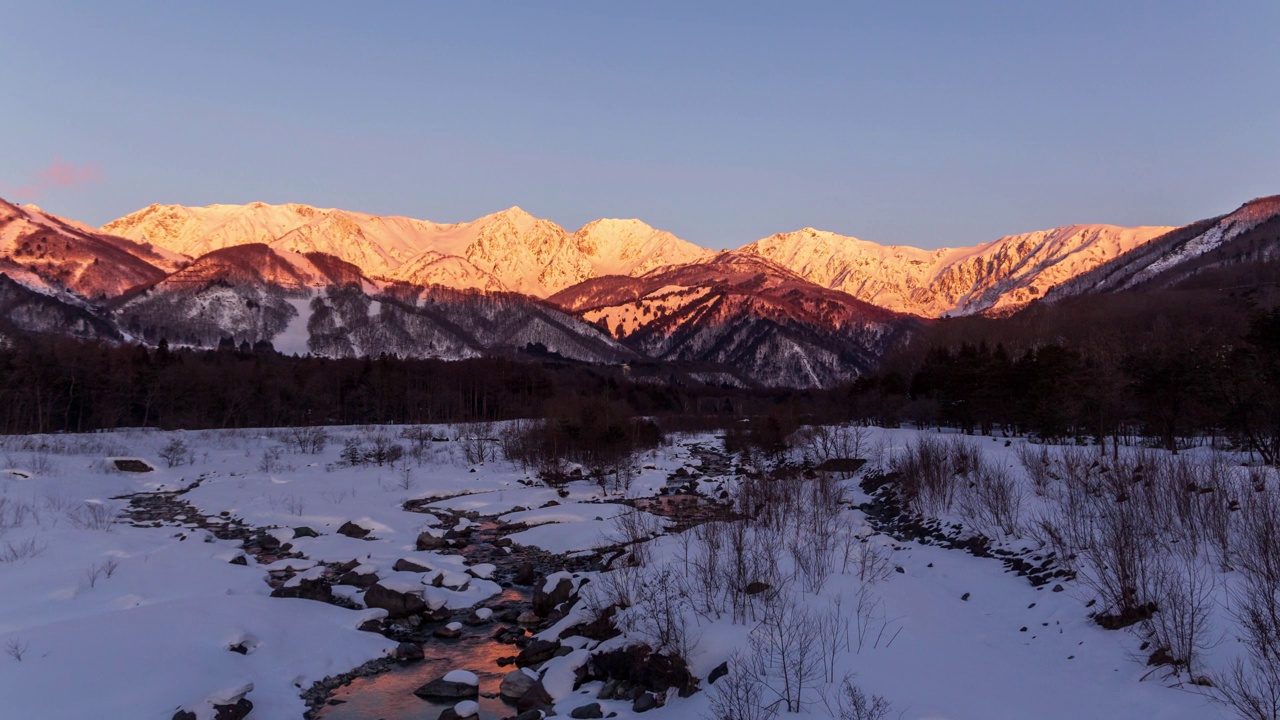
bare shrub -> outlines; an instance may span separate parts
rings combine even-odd
[[[5,653],[18,662],[22,662],[23,658],[29,649],[29,642],[16,638],[11,638],[6,641],[5,648]]]
[[[1157,612],[1143,626],[1153,645],[1164,652],[1170,664],[1176,669],[1185,670],[1192,681],[1196,680],[1196,662],[1200,654],[1217,644],[1211,633],[1210,619],[1215,605],[1217,577],[1197,559],[1171,557],[1164,561],[1156,579],[1155,586]]]
[[[264,449],[260,457],[257,471],[268,474],[293,469],[283,462],[284,446],[274,445]]]
[[[898,475],[898,489],[902,502],[916,512],[926,515],[938,515],[950,509],[957,485],[957,475],[948,443],[941,438],[929,435],[921,435],[910,445],[891,459],[890,470]]]
[[[396,486],[399,489],[406,492],[412,490],[416,485],[416,481],[413,475],[412,469],[409,464],[404,464],[398,469],[397,474],[398,479]]]
[[[838,595],[832,600],[825,613],[817,614],[817,621],[819,626],[818,639],[821,652],[821,666],[824,682],[828,684],[835,683],[837,659],[852,649],[851,628],[851,618],[846,615],[844,607],[844,595]]]
[[[833,717],[843,720],[884,720],[892,710],[892,705],[884,698],[878,695],[868,695],[856,682],[856,675],[849,673],[841,682],[834,699],[826,703]]]
[[[348,499],[356,497],[356,489],[353,487],[345,489],[327,489],[321,492],[321,497],[327,502],[334,505],[339,505]]]
[[[708,720],[772,720],[779,713],[779,701],[766,702],[766,687],[754,670],[755,662],[750,655],[736,654],[728,660],[728,673],[708,689],[710,701],[708,714],[702,716]]]
[[[501,433],[498,444],[507,460],[527,471],[532,470],[548,484],[559,485],[573,479],[567,473],[570,463],[576,463],[584,467],[606,492],[628,489],[634,474],[632,466],[637,453],[659,445],[663,440],[662,430],[649,419],[636,417],[625,405],[593,402],[558,409],[555,417],[509,424]]]
[[[803,427],[793,436],[793,442],[801,451],[806,462],[816,465],[831,459],[849,458],[847,459],[862,458],[870,443],[871,432],[868,427],[857,425],[820,425]]]
[[[637,568],[632,568],[629,611],[618,613],[617,620],[618,627],[628,634],[641,639],[657,652],[687,660],[698,641],[692,630],[687,610],[691,610],[678,578],[673,573],[658,573],[654,575],[642,575]]]
[[[374,464],[380,466],[396,463],[404,457],[404,446],[384,432],[380,430],[368,434],[362,433],[346,439],[340,454],[340,461],[345,465],[354,467],[365,464]]]
[[[75,528],[109,532],[113,530],[113,522],[115,515],[115,509],[100,503],[85,502],[65,513],[67,519]]]
[[[1216,698],[1233,709],[1242,720],[1277,720],[1280,716],[1280,675],[1275,664],[1269,662],[1261,663],[1255,658],[1250,661],[1237,659],[1225,673],[1215,678]]]
[[[20,502],[6,497],[0,497],[0,535],[4,534],[11,529],[20,529],[29,523],[40,524],[40,515],[34,504],[28,500]]]
[[[726,608],[726,592],[731,587],[726,574],[730,559],[726,554],[726,524],[717,522],[708,522],[696,526],[681,533],[681,544],[683,549],[684,575],[689,583],[694,609],[702,615],[719,617]]]
[[[1046,494],[1054,477],[1051,456],[1048,448],[1042,445],[1034,445],[1027,443],[1021,443],[1016,446],[1015,453],[1026,472],[1036,493],[1042,496]]]
[[[1113,626],[1123,626],[1146,618],[1157,606],[1158,592],[1156,586],[1159,550],[1154,531],[1138,507],[1131,503],[1103,503],[1094,521],[1094,532],[1081,549],[1081,554],[1088,560],[1079,577],[1095,591],[1106,609],[1113,611]]]
[[[174,437],[163,447],[158,452],[160,458],[166,462],[167,467],[173,467],[188,463],[194,459],[194,453],[181,437]]]
[[[961,513],[979,528],[996,528],[1007,536],[1017,535],[1020,529],[1020,518],[1022,502],[1022,491],[1016,479],[1004,468],[979,460],[973,460],[974,467],[969,474],[970,480],[957,496]]]
[[[791,602],[775,602],[768,607],[764,618],[750,635],[751,654],[756,663],[756,675],[787,712],[802,712],[814,701],[822,674],[822,661],[818,637],[821,631],[820,621],[804,606]]]
[[[1275,720],[1280,717],[1280,535],[1275,531],[1280,525],[1280,497],[1265,486],[1248,496],[1243,504],[1237,538],[1239,566],[1243,581],[1233,593],[1232,615],[1238,624],[1240,638],[1247,651],[1247,658],[1237,660],[1227,673],[1216,678],[1219,699],[1233,708],[1238,715],[1246,720]]]
[[[288,429],[281,439],[285,445],[294,449],[297,453],[310,454],[320,454],[327,445],[329,438],[328,432],[322,427],[308,426],[310,427],[296,427]]]
[[[612,522],[623,544],[627,546],[633,564],[639,567],[645,567],[650,563],[651,555],[647,542],[660,532],[661,526],[658,518],[648,513],[630,508],[613,518]]]
[[[871,538],[862,538],[855,546],[854,557],[854,564],[859,580],[865,585],[872,585],[886,580],[891,576],[893,571],[890,551],[881,545],[873,542]]]
[[[26,540],[15,543],[6,541],[4,547],[0,552],[0,563],[8,564],[37,557],[46,549],[47,545],[40,543],[36,537],[32,536]]]
[[[90,588],[95,588],[98,580],[103,577],[108,578],[112,577],[118,568],[118,562],[113,559],[109,559],[100,563],[95,563],[85,570],[85,575]]]
[[[368,438],[365,451],[365,460],[379,466],[395,463],[403,457],[405,448],[384,432],[375,432]]]
[[[469,424],[458,430],[455,439],[460,445],[467,463],[475,465],[493,461],[497,459],[498,451],[498,442],[495,437],[494,424],[487,422]]]
[[[883,602],[874,592],[871,585],[861,585],[855,596],[852,620],[857,653],[868,647],[874,649],[891,644],[901,630],[900,624],[895,629],[896,620],[886,616]]]
[[[834,569],[834,562],[839,541],[840,513],[847,500],[842,485],[837,481],[822,478],[811,480],[794,480],[788,481],[797,491],[784,495],[785,515],[789,524],[787,547],[807,592],[819,592]]]

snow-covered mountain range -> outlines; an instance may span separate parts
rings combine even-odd
[[[358,266],[368,277],[491,291],[504,290],[543,297],[589,278],[613,274],[636,275],[660,266],[693,261],[711,252],[636,220],[597,219],[572,234],[552,221],[536,218],[517,206],[465,223],[445,224],[402,217],[374,215],[294,204],[274,206],[261,203],[244,205],[217,205],[193,208],[174,205],[153,205],[109,223],[101,231],[192,257],[227,247],[258,243],[293,253],[323,252]]]
[[[698,365],[722,381],[802,386],[825,385],[855,377],[923,321],[949,314],[1007,314],[1033,301],[1176,281],[1207,267],[1280,256],[1280,196],[1251,201],[1233,213],[1181,228],[1078,225],[1005,237],[976,247],[932,250],[886,246],[810,228],[764,238],[734,251],[712,252],[636,220],[598,219],[573,232],[515,207],[468,222],[449,224],[296,205],[151,206],[95,229],[39,210],[0,201],[1,336],[17,331],[56,331],[84,337],[210,346],[226,342],[272,345],[280,351],[342,357],[384,353],[453,359],[524,350],[592,362],[626,362],[637,358]]]
[[[1055,287],[1047,296],[1050,301],[1069,296],[1089,293],[1110,292],[1146,287],[1165,287],[1206,271],[1252,262],[1280,261],[1280,195],[1253,199],[1232,212],[1178,229],[1085,273],[1080,273]]]
[[[945,315],[1011,311],[1041,296],[1054,286],[1128,252],[1169,231],[1170,227],[1125,228],[1108,225],[1075,225],[1009,236],[975,247],[928,250],[899,246],[887,246],[809,228],[794,232],[777,234],[747,245],[741,250],[768,258],[825,287],[841,290],[865,301],[900,312],[929,317]]]
[[[401,280],[412,284],[513,291],[544,298],[586,280],[607,275],[638,276],[657,268],[699,261],[714,253],[636,220],[601,219],[570,232],[548,220],[535,218],[518,206],[465,223],[447,224],[291,204],[275,206],[253,203],[196,208],[154,205],[104,225],[102,231],[192,257],[230,246],[262,242],[284,252],[324,252],[356,265],[369,277]],[[883,245],[812,228],[769,236],[736,251],[761,256],[819,285],[895,311],[927,317],[1010,311],[1042,295],[1050,288],[1140,246],[1174,228],[1077,225],[1004,237],[975,247],[930,250]]]
[[[642,355],[657,359],[720,364],[731,368],[751,368],[751,376],[768,379],[770,384],[801,387],[826,386],[855,378],[913,327],[913,319],[858,300],[848,294],[818,286],[766,259],[747,253],[722,253],[697,262],[655,270],[638,278],[606,277],[584,282],[549,298],[613,334]]]

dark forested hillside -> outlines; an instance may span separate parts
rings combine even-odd
[[[1220,436],[1259,454],[1268,463],[1280,457],[1280,264],[1264,262],[1223,266],[1202,271],[1170,287],[1081,296],[1052,303],[1037,303],[1008,318],[959,318],[943,320],[923,330],[906,349],[887,358],[879,373],[862,379],[850,391],[856,413],[888,422],[906,420],[955,426],[969,432],[1033,433],[1045,437],[1100,441],[1153,436],[1171,450],[1189,436]]]
[[[123,427],[196,428],[289,426],[293,425],[449,422],[574,415],[580,405],[604,402],[625,404],[632,413],[670,418],[676,426],[705,423],[721,426],[745,415],[836,416],[843,412],[831,391],[749,389],[706,385],[690,377],[706,369],[694,366],[682,370],[672,365],[637,366],[632,373],[623,367],[586,364],[555,358],[535,347],[509,357],[449,361],[393,357],[338,359],[284,356],[261,345],[257,350],[228,343],[220,350],[198,350],[78,341],[58,336],[24,334],[0,346],[0,433],[83,431]]]

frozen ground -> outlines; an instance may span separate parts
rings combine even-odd
[[[299,695],[317,681],[387,655],[397,643],[357,627],[384,611],[362,609],[362,592],[350,587],[341,592],[355,610],[305,599],[271,598],[270,570],[292,564],[297,582],[322,569],[314,564],[358,562],[358,572],[375,572],[389,586],[419,590],[431,607],[465,608],[492,599],[502,588],[456,554],[415,549],[419,533],[444,534],[460,510],[527,526],[509,537],[557,553],[580,553],[624,540],[637,525],[658,532],[665,520],[633,511],[618,500],[656,496],[679,467],[700,476],[693,446],[718,444],[713,436],[687,436],[637,459],[637,473],[628,491],[613,494],[584,479],[556,491],[503,461],[468,464],[457,441],[425,442],[418,453],[394,464],[346,467],[339,460],[344,438],[401,429],[330,428],[328,445],[318,454],[295,452],[282,431],[144,432],[4,438],[0,477],[0,691],[6,717],[169,717],[182,708],[212,718],[214,706],[246,697],[255,704],[251,718],[298,718],[307,709]],[[881,550],[886,570],[871,577],[839,559],[817,587],[804,581],[779,534],[775,577],[789,576],[788,607],[817,616],[843,617],[846,641],[804,696],[799,717],[838,717],[831,694],[845,676],[892,704],[891,717],[938,720],[1145,718],[1198,720],[1232,717],[1223,707],[1148,667],[1134,632],[1102,630],[1088,618],[1090,593],[1078,583],[1034,587],[992,559],[876,535],[864,514],[846,505],[837,513],[842,532]],[[576,650],[543,665],[542,680],[562,714],[595,700],[600,681],[573,688],[573,671],[591,652],[637,639],[657,644],[643,615],[664,579],[688,573],[690,546],[680,535],[649,541],[645,567],[605,575],[637,574],[629,589],[648,598],[619,613],[625,636],[599,644],[575,637]],[[738,650],[746,650],[762,621],[686,597],[681,622],[691,669],[704,690],[683,699],[670,692],[665,705],[645,714],[655,718],[693,718],[710,711],[707,675]],[[209,518],[237,518],[253,528],[266,528],[306,559],[261,566],[234,542],[197,527],[136,527],[119,517],[132,494],[186,489],[181,497]],[[883,458],[914,439],[915,431],[873,431],[866,444]],[[1022,479],[1014,448],[987,439],[983,451]],[[699,479],[703,491],[734,490],[743,476],[734,464],[723,474]],[[1222,622],[1208,663],[1235,656],[1235,641]],[[148,473],[119,472],[106,459],[137,456],[156,468]],[[160,452],[178,438],[188,447],[179,464],[169,468]],[[561,624],[542,633],[548,639],[590,611],[582,601]],[[603,712],[633,715],[631,701],[601,700]],[[372,532],[363,540],[336,533],[348,521]],[[431,570],[426,573],[391,570],[402,557]],[[403,509],[409,500],[429,501],[437,515]],[[618,589],[620,584],[598,575],[588,587]],[[1002,539],[1007,547],[1025,547],[1032,541],[1016,536]],[[1025,513],[1034,513],[1041,502],[1028,489]],[[430,434],[451,439],[454,429],[439,426]],[[313,529],[317,537],[294,536],[300,526]],[[866,500],[847,480],[852,500]],[[615,519],[630,515],[631,531]]]

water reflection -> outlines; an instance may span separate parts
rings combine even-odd
[[[413,664],[401,666],[377,676],[355,679],[349,685],[336,689],[331,698],[344,703],[325,707],[318,716],[326,720],[434,720],[445,709],[456,704],[425,701],[412,692],[422,685],[454,669],[470,670],[479,676],[481,696],[478,700],[481,720],[497,720],[517,714],[515,708],[501,699],[498,692],[502,678],[516,666],[498,666],[498,658],[514,656],[519,650],[516,646],[500,643],[491,639],[503,623],[493,623],[475,628],[464,626],[463,636],[455,640],[430,639],[423,647],[427,659]],[[522,593],[508,589],[497,600],[505,602],[522,602],[527,599]]]

